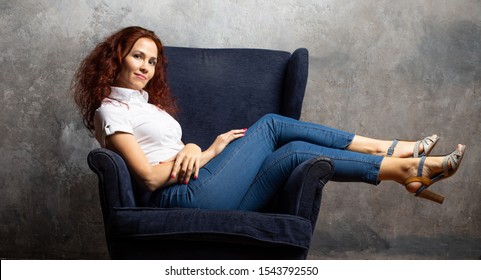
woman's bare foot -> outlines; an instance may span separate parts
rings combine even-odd
[[[423,154],[427,149],[429,153],[440,138],[435,134],[418,141],[414,142],[410,141],[398,141],[394,148],[392,148],[394,142],[390,141],[383,141],[382,146],[379,152],[380,155],[389,155],[389,149],[391,149],[392,157],[405,158],[413,157],[417,157]],[[417,153],[415,152],[417,148]]]
[[[408,192],[415,193],[423,184],[423,182],[419,181],[410,182],[406,184],[407,179],[415,177],[422,177],[426,182],[430,182],[432,178],[444,173],[444,177],[448,177],[453,175],[457,170],[459,164],[462,158],[465,149],[465,145],[458,144],[456,151],[446,156],[440,157],[426,157],[424,164],[422,167],[422,172],[421,176],[419,176],[418,171],[419,165],[422,159],[419,159],[419,163],[416,165],[409,164],[411,165],[409,168],[405,169],[406,171],[404,179],[402,183],[405,187]],[[448,157],[454,157],[458,159],[451,159]],[[458,153],[454,155],[454,153]]]
[[[444,157],[428,157],[425,161],[422,170],[422,177],[429,179],[442,172],[442,164]],[[419,159],[417,164],[411,165],[409,169],[407,170],[404,179],[399,183],[403,184],[408,178],[417,177],[418,175],[418,170],[421,159]],[[406,184],[405,187],[408,192],[414,193],[424,184],[420,182],[411,182],[413,183]]]

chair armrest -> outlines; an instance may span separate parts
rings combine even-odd
[[[322,192],[324,186],[330,179],[334,172],[334,164],[329,158],[323,157],[319,157],[307,161],[298,166],[291,174],[286,183],[279,203],[281,207],[277,212],[302,217],[310,221],[312,226],[312,230],[314,230],[321,204]]]
[[[218,210],[147,208],[114,208],[108,227],[110,238],[149,239],[159,240],[164,239],[184,239],[190,241],[212,241],[237,242],[241,240],[246,244],[271,244],[271,246],[295,246],[308,250],[312,234],[310,221],[300,217],[280,214],[273,214],[232,210],[224,211]]]
[[[104,148],[99,148],[91,151],[88,156],[88,164],[92,171],[93,171],[97,174],[99,182],[99,190],[102,209],[110,209],[114,207],[135,207],[136,205],[135,199],[133,191],[131,177],[128,169],[123,159],[116,153]]]

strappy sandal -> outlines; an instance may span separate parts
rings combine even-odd
[[[423,167],[426,157],[424,156],[421,158],[418,169],[417,176],[408,178],[403,182],[403,185],[406,186],[411,183],[415,182],[419,182],[423,184],[420,188],[416,191],[415,196],[423,198],[442,204],[444,200],[444,197],[438,194],[427,189],[431,185],[441,180],[452,176],[456,173],[463,158],[466,146],[462,144],[461,149],[457,149],[452,152],[444,157],[442,166],[444,171],[435,176],[431,179],[422,176]],[[448,165],[451,164],[451,167]]]
[[[424,156],[428,156],[437,143],[440,138],[436,134],[431,136],[426,137],[423,139],[415,142],[415,143],[413,151],[413,157],[416,158]],[[403,140],[395,139],[390,147],[387,152],[386,157],[390,157],[393,155],[395,148],[399,141],[409,141],[407,140]],[[419,155],[419,150],[420,144],[423,144],[423,152]]]

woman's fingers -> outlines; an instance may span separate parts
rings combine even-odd
[[[172,171],[171,176],[172,179],[176,178],[180,178],[180,174],[179,173],[181,169],[181,168],[184,158],[183,154],[179,153],[176,158],[175,161]]]
[[[224,134],[224,135],[226,139],[225,140],[229,143],[236,139],[240,138],[244,136],[247,130],[247,128],[243,129],[238,129],[232,130]]]
[[[194,165],[194,179],[197,179],[199,175],[199,173],[200,167],[199,169],[200,163],[200,158],[197,158]]]
[[[186,156],[181,153],[180,152],[176,159],[172,173],[172,178],[177,178],[178,183],[182,184],[186,184],[186,183],[192,172],[192,166],[193,166],[191,158],[188,156]]]
[[[191,157],[186,160],[184,160],[183,169],[182,167],[181,171],[183,175],[182,180],[180,183],[188,184],[193,173],[195,162],[195,160]]]
[[[171,178],[177,178],[178,183],[183,184],[188,184],[191,177],[197,178],[198,177],[200,161],[201,151],[199,147],[192,144],[187,144],[182,151],[178,153],[172,171]]]
[[[216,156],[222,152],[225,148],[230,143],[235,140],[244,136],[247,130],[248,129],[234,129],[222,134],[218,135],[216,139],[209,149],[213,151]]]
[[[175,160],[171,175],[171,179],[177,178],[177,182],[181,184],[188,184],[192,176],[196,179],[198,178],[199,174],[200,159],[202,154],[201,148],[194,144],[187,144],[182,151],[179,152]],[[247,130],[246,128],[244,129],[235,129],[225,133],[218,136],[216,140],[211,147],[214,151],[216,155],[220,153],[229,143],[235,140],[244,136]]]

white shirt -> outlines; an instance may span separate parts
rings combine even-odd
[[[181,141],[182,133],[180,124],[171,116],[168,113],[154,105],[148,103],[148,93],[142,90],[140,91],[117,87],[113,87],[109,97],[103,100],[101,106],[97,109],[94,117],[95,133],[96,138],[102,147],[105,147],[105,137],[118,132],[123,132],[132,134],[135,138],[151,164],[157,164],[172,158],[185,146]]]

